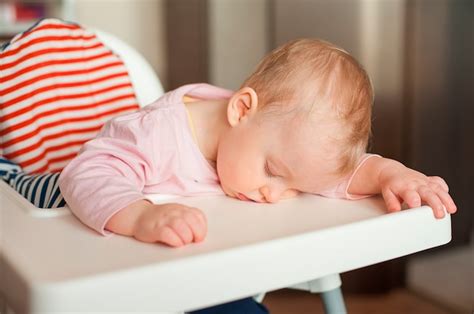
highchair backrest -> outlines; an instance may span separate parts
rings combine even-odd
[[[147,61],[139,52],[129,45],[115,36],[100,30],[92,29],[92,30],[104,44],[121,58],[127,68],[139,105],[142,107],[154,101],[164,93],[163,88],[151,65]]]
[[[95,136],[105,122],[114,116],[130,112],[153,101],[163,93],[162,87],[152,68],[140,54],[131,47],[114,36],[101,31],[96,31],[97,35],[90,29],[56,19],[43,19],[24,32],[19,34],[0,48],[0,155],[4,158],[20,165],[25,173],[59,172],[76,155],[83,143]]]

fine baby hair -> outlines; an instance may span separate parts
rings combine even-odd
[[[310,117],[312,122],[317,124],[324,120],[331,120],[339,125],[338,136],[333,133],[332,144],[339,148],[338,155],[340,159],[338,174],[344,175],[354,168],[357,162],[366,150],[371,128],[371,111],[374,95],[370,79],[363,67],[349,54],[344,50],[326,41],[315,39],[297,39],[280,46],[264,57],[255,70],[244,82],[241,87],[252,87],[258,95],[261,111],[275,114],[282,113],[288,115],[292,118]]]

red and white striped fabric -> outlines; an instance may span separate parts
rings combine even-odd
[[[0,155],[21,165],[26,173],[58,172],[76,155],[83,143],[94,137],[105,122],[113,116],[136,110],[138,105],[128,73],[122,61],[99,41],[94,34],[74,24],[55,19],[45,19],[36,24],[29,30],[14,37],[0,52]]]

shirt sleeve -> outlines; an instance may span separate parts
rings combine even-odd
[[[97,137],[84,145],[79,155],[68,164],[61,173],[59,180],[60,189],[70,209],[83,223],[104,235],[111,233],[103,228],[112,215],[135,201],[146,198],[142,193],[145,184],[152,171],[152,165],[157,163],[151,159],[152,139],[150,128],[144,113],[136,112],[128,115],[118,117],[106,123]]]
[[[344,178],[342,182],[330,189],[319,192],[318,194],[326,197],[343,199],[356,200],[373,196],[372,194],[365,194],[357,195],[348,193],[348,189],[356,173],[367,160],[374,157],[381,157],[380,155],[374,154],[364,154],[354,171],[345,178]]]

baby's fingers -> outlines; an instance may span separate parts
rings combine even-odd
[[[207,219],[204,213],[200,210],[196,208],[192,207],[190,207],[190,209],[198,219],[200,222],[205,228],[207,231]]]
[[[385,189],[383,190],[382,191],[382,195],[384,199],[388,211],[391,212],[400,211],[401,209],[401,204],[397,196],[389,189]]]
[[[207,232],[207,224],[205,218],[204,216],[204,218],[200,215],[198,213],[190,212],[185,215],[185,219],[188,225],[192,232],[193,236],[194,242],[199,242],[203,241]]]
[[[425,203],[429,205],[432,209],[436,218],[443,218],[445,214],[443,204],[437,194],[431,189],[426,186],[421,186],[418,190],[419,194],[424,202]]]
[[[452,214],[456,212],[457,210],[457,208],[449,193],[442,191],[440,192],[437,193],[437,194],[439,198],[445,207],[448,213]]]
[[[420,207],[421,205],[421,199],[419,194],[414,190],[406,190],[400,193],[402,198],[404,201],[408,206],[410,208]]]
[[[172,220],[169,224],[169,226],[181,240],[183,244],[188,244],[192,242],[194,238],[193,232],[191,228],[186,220],[180,217],[179,218],[177,217]]]
[[[449,192],[449,188],[445,180],[438,176],[431,176],[427,178],[429,178],[429,182],[430,182],[429,186],[436,185],[436,184],[440,186],[444,192]]]
[[[158,234],[157,238],[157,242],[161,242],[170,246],[175,247],[179,247],[184,245],[184,243],[182,240],[175,231],[171,228],[167,226],[163,226],[165,227],[161,228]]]

